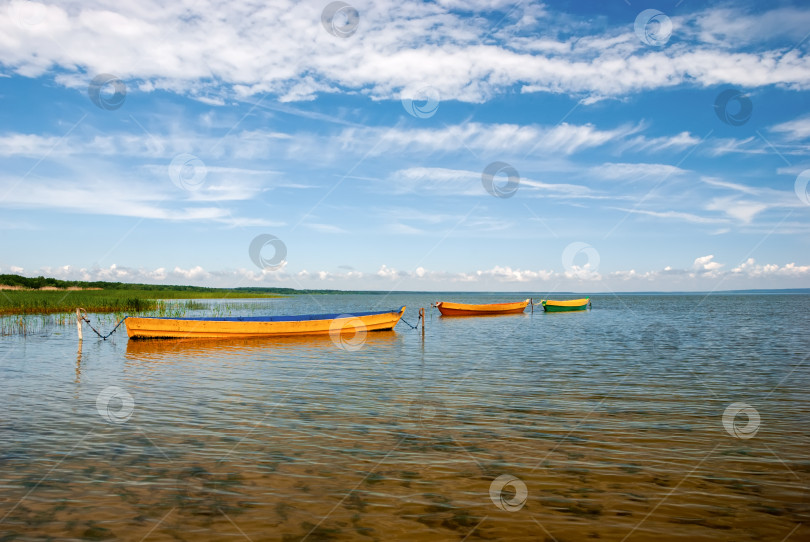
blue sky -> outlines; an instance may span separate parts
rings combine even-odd
[[[86,280],[306,288],[525,291],[616,291],[810,287],[810,10],[799,2],[511,2],[494,0],[418,2],[178,2],[168,6],[150,2],[14,2],[0,4],[0,271]],[[482,176],[496,162],[489,185]]]

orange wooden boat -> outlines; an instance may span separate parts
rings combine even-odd
[[[401,318],[405,310],[404,306],[398,310],[374,312],[359,312],[343,314],[327,314],[287,316],[166,318],[162,317],[129,317],[125,320],[128,336],[132,339],[165,338],[239,338],[270,336],[324,334],[357,332],[357,330],[370,331],[392,330]]]
[[[435,305],[439,310],[443,316],[468,316],[485,315],[514,314],[523,313],[530,300],[530,298],[520,302],[510,303],[480,304],[469,304],[446,302],[437,302]]]

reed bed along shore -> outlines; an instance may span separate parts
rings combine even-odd
[[[88,312],[94,326],[102,330],[108,329],[125,316],[194,317],[226,317],[236,314],[250,314],[263,313],[271,308],[270,301],[266,303],[256,302],[244,303],[237,300],[224,302],[218,298],[209,302],[202,300],[156,300],[152,308],[136,311]],[[35,335],[47,335],[58,331],[59,327],[74,328],[76,321],[75,308],[65,312],[44,314],[20,314],[0,315],[0,336],[18,335],[22,336]]]
[[[120,290],[5,290],[0,292],[0,336],[49,334],[60,326],[75,326],[75,309],[80,306],[92,315],[93,323],[103,326],[112,325],[125,316],[145,316],[184,317],[193,314],[197,316],[229,316],[238,311],[268,310],[267,303],[241,303],[238,299],[271,299],[285,296],[270,294],[238,294],[238,298],[227,300],[227,292],[203,292]]]
[[[1,290],[0,295],[0,315],[15,315],[67,313],[80,306],[89,312],[104,313],[113,313],[118,312],[135,313],[158,310],[161,300],[204,299],[243,298],[268,298],[283,297],[275,294],[257,294],[216,291],[138,290]]]

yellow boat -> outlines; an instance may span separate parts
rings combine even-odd
[[[510,303],[482,304],[469,304],[445,302],[437,302],[435,305],[439,310],[443,316],[465,316],[484,315],[511,314],[522,313],[530,302],[530,298],[520,302]]]
[[[398,311],[362,312],[343,314],[328,314],[283,316],[239,317],[183,318],[148,317],[128,317],[125,322],[129,339],[179,338],[233,338],[345,333],[391,330],[401,319],[405,310],[404,306]]]
[[[590,306],[590,301],[588,297],[579,299],[561,301],[557,300],[543,300],[542,304],[546,312],[564,312],[585,310]]]

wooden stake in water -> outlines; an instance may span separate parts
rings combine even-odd
[[[425,310],[424,308],[420,308],[420,315],[422,323],[422,337],[424,340],[425,328]]]
[[[79,307],[76,310],[77,325],[78,337],[79,341],[83,340],[82,330],[82,326],[81,324],[82,320]]]

